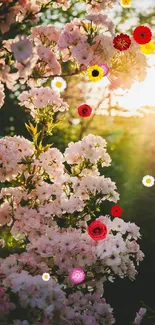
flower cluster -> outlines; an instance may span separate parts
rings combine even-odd
[[[74,19],[70,22],[65,24],[61,31],[52,25],[35,27],[32,28],[29,36],[24,35],[16,37],[3,42],[3,50],[1,54],[0,65],[0,82],[5,83],[8,88],[13,89],[14,84],[18,80],[22,83],[26,83],[31,87],[40,87],[46,80],[51,82],[51,78],[63,76],[63,70],[64,62],[72,62],[73,71],[69,75],[83,74],[91,80],[97,81],[106,76],[111,82],[110,88],[130,88],[134,81],[143,81],[146,75],[147,65],[146,57],[142,51],[141,47],[145,45],[145,47],[151,46],[150,42],[143,45],[137,43],[136,33],[134,30],[133,38],[125,34],[115,35],[113,24],[107,15],[100,13],[86,15],[85,19]],[[93,4],[91,0],[91,6],[109,6],[112,1],[102,1],[102,3],[95,0]],[[97,76],[93,74],[95,65],[97,68]],[[52,86],[54,90],[54,82],[52,79]],[[65,80],[62,88],[62,90],[65,86]],[[102,67],[106,67],[106,72]]]
[[[54,0],[52,3],[53,7],[55,8],[59,8],[60,7],[64,10],[68,10],[66,9],[70,8],[71,4],[71,0]]]
[[[70,294],[67,302],[68,310],[69,311],[71,307],[78,316],[79,310],[82,314],[82,318],[81,316],[82,324],[86,325],[101,324],[101,323],[104,325],[109,324],[113,324],[116,322],[115,321],[112,314],[112,309],[109,305],[105,303],[105,299],[101,298],[99,294],[98,293],[88,294],[85,295],[78,291],[71,295]]]
[[[29,308],[30,313],[36,309],[40,315],[40,319],[46,324],[50,325],[51,319],[58,322],[61,325],[66,324],[70,325],[79,324],[80,320],[84,325],[90,324],[94,324],[95,320],[97,325],[100,325],[100,320],[105,321],[102,323],[110,325],[114,323],[114,319],[112,314],[112,310],[103,298],[100,298],[100,293],[87,294],[85,295],[78,291],[68,296],[68,299],[58,283],[51,277],[48,279],[48,283],[42,280],[41,273],[46,269],[46,264],[42,262],[40,257],[36,257],[32,254],[28,253],[24,253],[20,255],[17,254],[8,256],[5,260],[1,259],[0,275],[3,275],[3,279],[1,283],[3,287],[0,288],[0,298],[2,303],[0,319],[5,320],[7,316],[8,312],[15,309],[15,305],[8,300],[8,296],[6,292],[11,290],[18,302],[18,311],[21,308]],[[14,320],[13,325],[17,325],[21,324],[27,325],[31,324],[35,325],[36,323],[32,315],[31,323],[25,320],[22,324],[19,320]],[[35,270],[36,275],[30,275],[31,269]],[[83,311],[87,308],[87,312]],[[3,303],[5,307],[4,311]]]
[[[51,1],[47,0],[23,0],[15,1],[14,5],[12,5],[12,1],[8,0],[2,0],[0,4],[0,29],[3,34],[9,31],[12,24],[15,23],[21,23],[29,16],[33,17],[31,18],[32,22],[36,23],[37,21],[37,15],[38,13],[41,9],[43,4],[45,5],[49,3]]]
[[[118,3],[118,0],[87,0],[83,0],[83,2],[85,2],[87,6],[88,11],[93,12],[91,13],[96,13],[102,11],[102,10],[106,10],[113,7],[114,5]],[[71,4],[71,0],[55,0],[53,6],[55,8],[60,7],[60,6],[65,10],[69,8]]]
[[[45,316],[52,311],[54,313],[55,309],[59,309],[62,307],[62,303],[65,297],[64,292],[60,288],[58,284],[51,278],[48,282],[48,286],[46,286],[42,279],[40,275],[32,276],[26,271],[21,271],[21,273],[17,275],[15,272],[7,276],[6,280],[3,280],[3,284],[6,288],[11,287],[12,291],[13,292],[18,294],[21,306],[25,307],[29,306],[31,308],[39,308],[43,310]],[[47,305],[47,301],[50,303]]]
[[[95,0],[89,1],[91,0],[86,0],[86,4],[88,4],[88,10],[91,12],[96,13],[103,10],[106,10],[113,7],[114,5],[118,3],[118,0]]]
[[[8,275],[6,279],[2,281],[6,291],[9,287],[9,290],[15,295],[18,302],[18,308],[22,307],[29,308],[29,315],[35,308],[37,311],[37,313],[40,317],[41,323],[36,322],[35,318],[33,315],[31,322],[32,325],[39,324],[45,324],[50,325],[52,320],[60,324],[61,325],[66,324],[70,325],[79,324],[83,324],[85,325],[90,324],[94,324],[99,325],[101,320],[103,325],[109,325],[114,324],[114,319],[112,313],[112,309],[107,303],[106,305],[105,299],[101,298],[99,294],[95,293],[85,295],[78,291],[70,295],[66,299],[65,294],[58,284],[56,283],[54,279],[50,278],[47,285],[42,279],[40,275],[32,276],[26,271],[22,271],[21,273],[13,272],[12,274]],[[13,325],[30,325],[30,323],[26,320],[22,322],[18,319],[13,321]]]
[[[87,135],[79,142],[69,144],[63,156],[57,148],[50,148],[36,157],[34,153],[34,147],[29,141],[19,137],[7,137],[1,140],[2,159],[1,170],[2,180],[10,180],[18,178],[17,187],[12,189],[8,188],[3,188],[0,195],[5,198],[1,208],[1,219],[0,223],[4,225],[6,215],[12,217],[8,204],[8,198],[14,201],[14,217],[15,221],[12,228],[12,233],[16,238],[16,234],[23,236],[28,233],[32,236],[40,230],[40,234],[45,231],[43,226],[46,218],[47,225],[49,223],[52,215],[59,217],[68,213],[80,212],[84,208],[89,211],[87,206],[91,196],[96,197],[97,204],[101,204],[102,200],[107,200],[117,202],[119,196],[116,190],[115,183],[108,178],[101,176],[98,170],[98,166],[108,166],[110,162],[110,158],[105,149],[106,143],[100,136]],[[66,162],[70,167],[70,174],[65,170],[63,162]],[[27,185],[27,192],[23,191],[23,178]],[[33,187],[29,194],[29,178],[33,183]],[[25,152],[24,146],[25,143],[30,146]],[[23,206],[22,197],[29,206]],[[11,151],[9,141],[15,150]],[[19,142],[23,144],[23,148],[20,150]],[[53,183],[50,184],[45,181],[47,178]],[[38,206],[37,210],[33,209],[34,205]],[[7,164],[9,158],[10,164]],[[9,155],[7,158],[7,151]],[[12,151],[12,158],[10,155]]]
[[[38,13],[41,11],[42,7],[43,7],[49,4],[53,6],[53,8],[57,8],[61,7],[63,10],[67,10],[71,5],[71,0],[56,0],[52,1],[48,0],[21,0],[17,1],[13,6],[11,0],[2,0],[0,4],[0,13],[1,19],[0,28],[2,32],[3,33],[4,33],[8,32],[10,28],[13,23],[23,22],[25,20],[29,17],[31,17],[31,22],[35,24],[38,19]],[[91,12],[98,12],[103,10],[108,9],[115,5],[119,1],[117,0],[84,0],[82,1],[86,3],[87,9]]]
[[[73,142],[69,143],[68,148],[66,148],[64,155],[67,163],[73,165],[77,165],[77,166],[83,162],[84,160],[85,164],[87,162],[90,164],[95,164],[99,162],[102,164],[102,167],[110,165],[111,159],[109,155],[106,151],[106,141],[99,136],[95,136],[92,134],[88,134],[90,135],[84,136],[82,140],[75,143]],[[90,170],[90,167],[86,167],[84,168],[89,168]]]
[[[31,90],[22,92],[22,93],[19,97],[21,107],[22,106],[23,106],[27,107],[32,117],[37,121],[41,120],[41,115],[45,115],[52,114],[59,111],[62,112],[68,110],[68,104],[61,99],[60,94],[56,91],[48,87],[42,87],[38,88],[32,88]]]
[[[19,76],[18,72],[14,73],[14,71],[12,74],[10,66],[5,62],[5,58],[3,57],[4,58],[0,58],[0,84],[5,84],[7,88],[13,90],[16,82]],[[5,57],[5,53],[3,50],[1,54],[2,56],[4,55]]]
[[[32,143],[23,137],[19,136],[9,137],[10,136],[3,138],[0,140],[0,180],[1,182],[7,180],[9,181],[16,178],[18,174],[22,173],[23,170],[24,172],[24,164],[19,165],[19,162],[27,160],[30,157],[34,154],[34,149],[35,149]]]
[[[13,238],[22,243],[26,251],[21,254],[13,254],[1,260],[0,273],[2,279],[1,284],[7,294],[11,291],[16,297],[19,308],[29,308],[30,317],[24,321],[33,324],[33,310],[37,310],[41,321],[57,320],[58,324],[80,324],[100,324],[101,320],[105,325],[114,323],[111,309],[100,296],[103,292],[103,284],[105,280],[113,281],[116,276],[123,277],[129,277],[132,281],[137,273],[136,267],[144,256],[137,241],[140,237],[139,228],[134,223],[126,222],[119,218],[111,220],[109,216],[97,216],[97,211],[101,210],[101,203],[105,200],[116,202],[119,198],[115,184],[111,179],[100,175],[99,166],[108,166],[111,160],[106,150],[106,142],[100,137],[89,134],[77,143],[70,143],[63,154],[56,148],[51,148],[38,152],[31,142],[21,137],[6,137],[0,140],[1,156],[1,182],[10,182],[8,187],[3,186],[0,197],[0,225],[7,225]],[[67,288],[75,287],[80,288],[81,284],[85,289],[90,288],[92,293],[84,295],[78,291],[66,297]],[[81,269],[82,281],[72,281],[73,271]],[[42,275],[48,272],[48,281],[43,281]],[[20,324],[20,320],[14,320],[14,324]],[[6,313],[2,319],[7,319]],[[15,305],[9,305],[8,309]]]
[[[16,308],[14,303],[10,302],[10,301],[9,297],[4,288],[5,287],[0,287],[0,321],[4,319],[8,316],[10,312]]]
[[[109,30],[111,34],[113,30],[113,25],[110,21],[106,15],[99,14],[97,17],[93,15],[87,16],[85,20],[81,21],[80,19],[75,18],[71,23],[67,23],[62,30],[58,44],[60,49],[65,55],[64,60],[76,60],[77,63],[84,68],[97,64],[107,63],[108,64],[113,53],[113,46],[112,42],[111,37],[103,33],[103,28]],[[66,59],[66,53],[68,53],[68,57]]]
[[[47,229],[47,235],[43,235],[37,239],[32,239],[30,244],[28,244],[27,249],[31,254],[36,254],[44,258],[51,258],[53,255],[53,266],[57,267],[58,269],[57,273],[64,276],[64,281],[71,285],[69,278],[69,273],[74,268],[83,268],[86,272],[86,279],[83,283],[83,286],[88,284],[92,286],[96,285],[100,293],[102,288],[98,286],[100,282],[113,279],[117,276],[124,277],[128,277],[132,280],[134,279],[137,272],[133,260],[135,260],[136,264],[143,260],[144,255],[141,251],[139,246],[136,241],[140,236],[139,229],[134,223],[126,223],[121,219],[114,219],[112,222],[108,216],[101,216],[96,220],[102,222],[106,225],[108,233],[104,240],[94,241],[89,235],[88,237],[86,229],[87,221],[83,222],[83,227],[86,233],[81,233],[81,230],[71,229],[61,233],[59,229],[55,227],[55,230]],[[89,272],[91,272],[91,276],[90,278]],[[97,279],[95,276],[96,273]]]

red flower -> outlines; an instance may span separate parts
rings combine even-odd
[[[90,116],[92,112],[92,108],[88,105],[87,104],[83,104],[79,106],[78,109],[78,114],[83,117],[89,117]]]
[[[110,210],[112,216],[115,217],[120,217],[122,214],[123,210],[119,205],[115,205],[111,208],[111,212]]]
[[[139,44],[144,44],[149,43],[152,37],[152,33],[149,27],[145,26],[140,26],[136,27],[133,33],[133,37],[135,41]]]
[[[107,234],[107,229],[106,225],[102,223],[99,221],[94,221],[88,226],[87,230],[90,237],[95,240],[101,240],[105,239],[105,238]]]
[[[127,50],[130,46],[131,45],[131,41],[130,37],[126,34],[121,33],[121,34],[114,37],[113,42],[114,47],[118,50],[122,51]]]

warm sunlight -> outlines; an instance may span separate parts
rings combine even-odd
[[[122,96],[117,99],[118,103],[120,107],[125,108],[133,112],[143,107],[150,106],[155,108],[155,67],[151,67],[153,68],[148,68],[148,73],[146,78],[143,82],[139,83],[140,82],[135,82],[127,94],[123,95],[123,91],[123,90],[119,92],[120,96],[122,93]]]
[[[95,107],[99,106],[95,113],[98,115],[109,115],[116,116],[116,115],[129,117],[132,116],[139,116],[141,117],[148,113],[155,114],[155,55],[151,55],[148,59],[148,63],[147,76],[143,82],[139,82],[135,81],[133,85],[129,90],[119,89],[110,92],[110,103],[108,97],[109,93],[107,87],[110,83],[108,78],[104,78],[100,81],[96,83],[89,82],[83,87],[82,82],[80,86],[82,92],[84,93],[85,99],[89,105],[93,105]],[[109,111],[109,106],[111,108]]]

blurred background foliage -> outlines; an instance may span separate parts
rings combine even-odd
[[[54,143],[62,152],[70,141],[76,141],[80,140],[82,136],[91,133],[101,136],[107,140],[108,151],[112,159],[112,163],[110,167],[103,169],[102,173],[116,182],[120,198],[119,204],[123,209],[123,220],[134,222],[141,228],[142,240],[140,244],[145,254],[145,260],[140,266],[136,281],[132,282],[126,279],[119,279],[112,283],[105,284],[105,297],[114,309],[114,311],[117,321],[116,325],[127,325],[134,319],[135,313],[140,306],[141,300],[153,308],[155,308],[155,243],[155,238],[154,234],[155,226],[155,185],[151,188],[147,188],[142,185],[142,177],[148,174],[155,176],[155,164],[154,160],[155,148],[154,144],[155,128],[155,115],[148,115],[143,118],[135,117],[126,118],[122,117],[106,116],[102,116],[94,115],[86,119],[80,119],[77,113],[77,106],[83,102],[82,94],[77,86],[80,77],[66,77],[68,87],[63,96],[70,106],[70,111],[66,114],[66,118],[59,128],[54,130],[53,138],[47,138],[47,142]],[[6,99],[5,104],[0,111],[0,136],[13,135],[22,135],[27,138],[30,138],[24,125],[30,118],[22,107],[18,106],[18,97],[21,91],[25,89],[24,85],[17,85],[16,90],[14,93],[6,89]],[[116,24],[116,32],[131,32],[136,25],[147,24],[154,30],[155,22],[155,9],[151,1],[140,0],[139,9],[135,0],[136,5],[128,9],[117,7],[110,12],[110,16]],[[85,5],[74,0],[70,9],[66,10],[49,8],[40,13],[39,24],[54,24],[59,28],[76,17],[85,17]],[[16,28],[12,28],[10,32],[3,36],[5,39],[14,38],[17,33],[29,33],[30,24],[23,23]],[[102,214],[108,214],[112,205],[108,202],[103,204]],[[13,252],[13,245],[11,242],[7,249]],[[142,7],[142,3],[148,3],[147,10]]]

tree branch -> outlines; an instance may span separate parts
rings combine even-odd
[[[42,79],[46,78],[47,80],[47,78],[62,77],[70,76],[77,75],[82,71],[78,70],[77,70],[72,73],[68,73],[60,75],[55,74],[57,75],[42,76],[37,75],[39,76],[33,76],[33,75],[28,77],[28,79]],[[19,78],[22,79],[26,79],[24,78]]]

